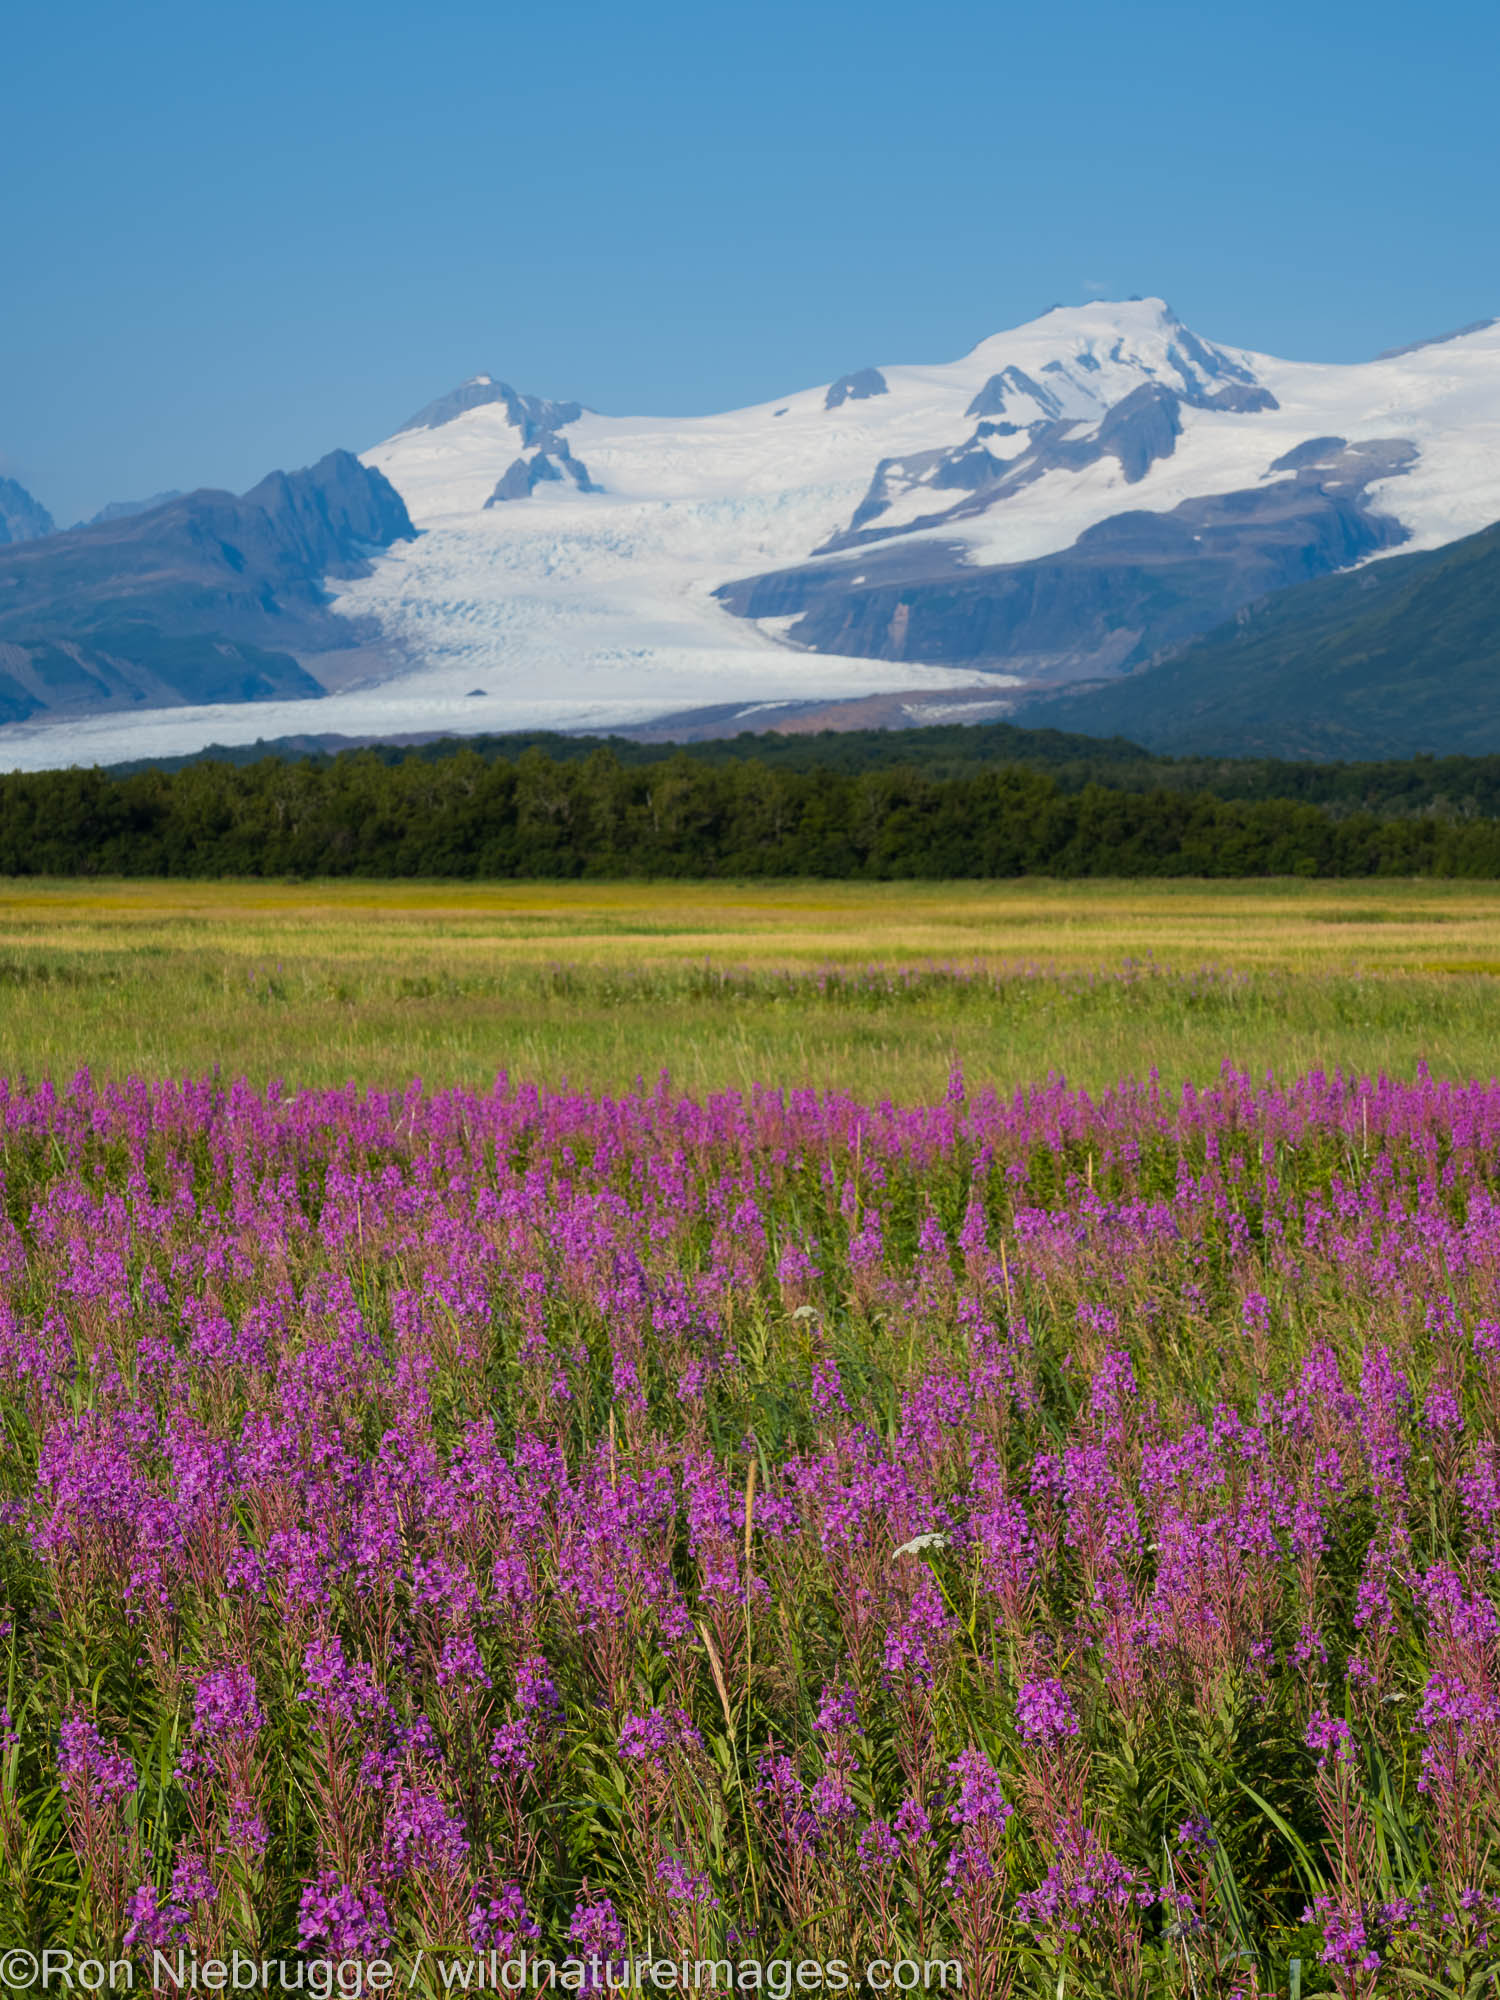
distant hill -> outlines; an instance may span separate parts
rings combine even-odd
[[[1419,752],[1446,755],[1493,750],[1500,741],[1500,528],[1500,524],[1437,550],[1387,558],[1351,572],[1310,581],[1282,592],[1192,644],[1158,667],[1133,674],[1110,686],[1030,706],[1017,713],[1017,722],[1104,735],[1124,734],[1157,751],[1293,758],[1393,758]]]

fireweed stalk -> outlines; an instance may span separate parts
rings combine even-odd
[[[972,1094],[956,1072],[940,1104],[907,1109],[769,1088],[696,1102],[661,1084],[613,1099],[499,1084],[487,1094],[257,1092],[240,1083],[0,1086],[0,1628],[11,1692],[0,1736],[0,1834],[11,1913],[30,1941],[198,1951],[672,1953],[715,1958],[956,1956],[985,1996],[1273,1993],[1292,1954],[1345,1995],[1472,1988],[1500,1944],[1500,1088],[1323,1077],[1263,1085],[1227,1070],[1212,1089]]]

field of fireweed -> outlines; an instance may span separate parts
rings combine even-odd
[[[534,1952],[595,1985],[628,1954],[725,1961],[743,1988],[772,1960],[958,1959],[979,1995],[1284,1994],[1297,1956],[1305,1991],[1485,1993],[1500,1937],[1500,1087],[1310,1079],[1274,1088],[1228,1072],[1211,1091],[966,1093],[913,1110],[806,1093],[566,1095],[503,1084],[486,1094],[263,1093],[215,1082],[0,1090],[5,1218],[0,1226],[0,1629],[8,1660],[0,1748],[0,1942],[119,1954]]]

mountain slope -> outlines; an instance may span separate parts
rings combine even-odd
[[[718,598],[742,617],[786,619],[784,639],[816,650],[959,662],[1052,680],[1125,668],[1207,630],[1255,598],[1356,561],[1407,538],[1399,523],[1364,504],[1370,482],[1400,470],[1405,453],[1337,451],[1255,491],[1188,500],[1165,512],[1125,511],[1085,530],[1068,550],[1020,564],[948,567],[930,542],[903,543],[838,564],[809,565],[722,588]]]
[[[73,524],[78,527],[88,527],[101,525],[147,512],[184,496],[180,489],[168,489],[145,499],[110,502],[86,520]]]
[[[1123,733],[1157,750],[1319,758],[1379,758],[1419,753],[1480,753],[1500,746],[1500,531],[1500,524],[1436,551],[1401,556],[1287,590],[1188,647],[1164,664],[1116,684],[1024,709],[1022,722],[1104,735]]]
[[[1346,368],[1290,363],[1203,340],[1157,299],[1054,310],[948,364],[868,367],[759,407],[701,419],[615,418],[516,392],[494,375],[475,378],[366,455],[402,493],[423,535],[350,590],[349,598],[425,665],[389,695],[392,720],[419,727],[422,684],[455,727],[631,724],[715,703],[727,712],[841,693],[835,661],[864,693],[902,687],[930,706],[963,681],[1001,710],[1049,691],[1143,666],[1269,593],[1399,547],[1433,547],[1500,516],[1500,328],[1486,321],[1396,357]],[[460,680],[486,703],[465,717],[452,701]]]
[[[0,550],[0,716],[17,721],[41,709],[257,700],[280,694],[302,699],[323,689],[295,657],[356,646],[364,635],[330,608],[325,578],[346,583],[368,572],[372,554],[413,533],[404,505],[383,478],[347,453],[336,452],[304,472],[272,474],[244,496],[201,490],[160,506]]]
[[[1478,321],[1448,338],[1352,367],[1295,363],[1206,340],[1156,298],[1055,309],[942,364],[869,364],[760,406],[699,418],[612,417],[481,374],[425,408],[363,459],[401,498],[420,535],[393,539],[325,605],[278,603],[279,622],[219,628],[230,641],[297,653],[316,678],[297,620],[342,617],[379,641],[360,682],[331,692],[320,722],[327,733],[365,736],[552,728],[758,729],[791,714],[895,723],[1003,714],[1075,685],[1130,678],[1270,594],[1390,552],[1431,550],[1500,520],[1500,325]],[[128,745],[79,724],[66,739],[33,731],[0,741],[0,757],[168,753],[200,742],[306,730],[303,716],[231,715],[141,717]],[[143,519],[172,520],[177,501]]]

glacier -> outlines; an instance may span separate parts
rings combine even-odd
[[[1037,660],[902,658],[898,632],[867,653],[798,644],[798,615],[742,616],[732,586],[774,573],[856,592],[873,573],[943,580],[1054,557],[1105,523],[1224,496],[1255,495],[1308,474],[1278,463],[1313,441],[1392,447],[1359,501],[1383,526],[1364,559],[1444,544],[1500,518],[1500,321],[1356,365],[1298,363],[1207,341],[1154,298],[1056,308],[946,364],[871,366],[754,407],[701,418],[614,417],[516,392],[495,376],[478,376],[360,456],[397,488],[419,535],[374,556],[365,575],[332,586],[331,608],[371,637],[322,699],[135,711],[8,726],[0,732],[0,765],[15,768],[165,754],[311,732],[348,736],[635,727],[712,706],[764,728],[788,707],[897,694],[946,717],[983,698],[988,713],[1037,684]],[[1097,671],[1059,656],[1046,673]]]

